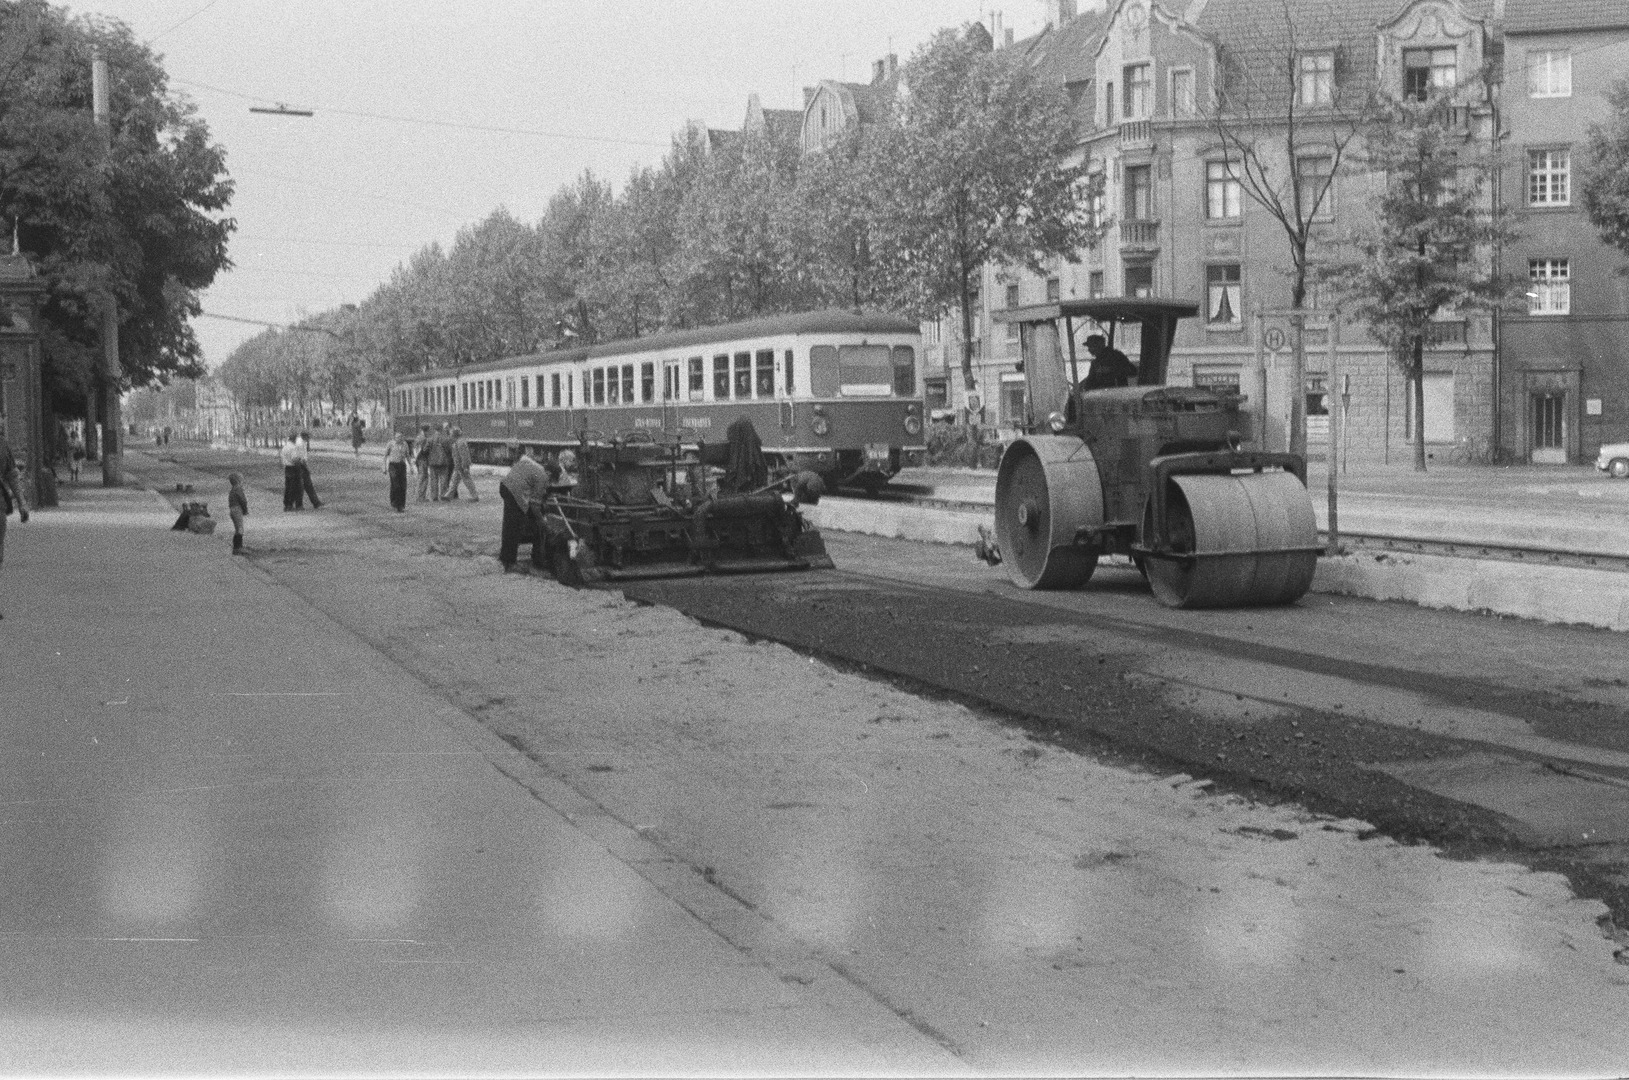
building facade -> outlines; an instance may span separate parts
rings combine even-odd
[[[1528,280],[1526,312],[1504,316],[1500,329],[1500,445],[1509,460],[1554,464],[1593,459],[1601,443],[1629,440],[1629,282],[1624,255],[1602,243],[1585,214],[1575,185],[1590,125],[1607,119],[1607,86],[1629,72],[1629,4],[1619,0],[1507,0],[1504,25],[1503,204],[1519,235],[1503,254],[1508,271]]]

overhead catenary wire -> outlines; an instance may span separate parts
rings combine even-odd
[[[407,124],[495,133],[610,144],[665,148],[669,143],[621,137],[471,123],[423,117],[415,117],[343,108],[312,102],[311,109],[317,112]],[[263,96],[248,94],[189,79],[171,78],[173,82],[252,102],[264,102],[275,106],[281,103]]]

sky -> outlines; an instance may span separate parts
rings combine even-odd
[[[119,19],[160,54],[174,90],[189,96],[225,151],[236,191],[229,213],[238,223],[229,251],[234,264],[202,297],[205,313],[282,324],[367,296],[416,250],[430,242],[450,243],[457,230],[502,206],[523,221],[536,222],[552,194],[587,170],[618,185],[635,166],[656,164],[689,118],[739,130],[749,94],[758,93],[765,108],[802,108],[802,87],[825,77],[867,82],[872,62],[893,51],[904,61],[935,29],[990,17],[993,6],[1021,39],[1043,27],[1049,0],[853,0],[784,3],[779,0],[474,0],[460,4],[407,0],[67,0],[70,11]],[[261,327],[207,316],[194,323],[208,363],[215,366]],[[250,113],[278,103],[316,113],[307,119]]]

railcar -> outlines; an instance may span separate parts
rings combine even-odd
[[[660,440],[690,447],[723,442],[729,425],[742,415],[751,420],[776,473],[811,471],[829,483],[877,488],[925,450],[923,382],[918,326],[900,317],[823,311],[759,319],[437,370],[398,380],[393,392],[393,425],[410,437],[423,425],[450,422],[462,430],[477,460],[501,461],[505,444],[511,441],[550,452],[571,448],[588,439],[643,431]]]

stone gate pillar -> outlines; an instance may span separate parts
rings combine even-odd
[[[16,457],[26,497],[32,506],[56,505],[56,487],[46,459],[46,440],[38,314],[39,301],[45,289],[28,260],[18,253],[0,255],[0,414],[6,419],[6,437]]]

